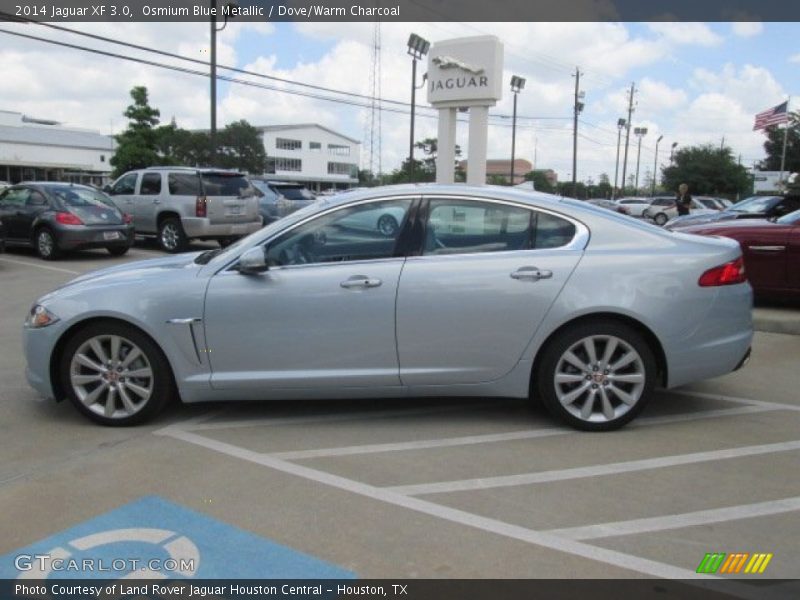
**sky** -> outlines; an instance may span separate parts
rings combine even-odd
[[[516,155],[543,169],[554,169],[563,181],[572,178],[572,113],[576,67],[580,68],[585,107],[579,123],[577,180],[597,182],[603,172],[614,180],[617,144],[617,119],[627,116],[627,94],[632,82],[636,88],[632,125],[649,129],[641,144],[641,183],[653,169],[657,137],[661,136],[657,165],[668,165],[671,145],[724,144],[748,167],[764,157],[764,133],[752,131],[754,115],[800,93],[800,24],[796,23],[381,23],[380,28],[380,98],[407,103],[410,99],[411,61],[405,46],[411,31],[434,42],[458,37],[493,34],[504,44],[506,82],[515,74],[528,80],[518,99]],[[0,96],[0,109],[61,121],[64,125],[118,134],[127,125],[122,113],[130,102],[129,89],[144,84],[164,123],[173,118],[183,128],[209,128],[209,77],[173,71],[0,33],[0,54],[4,83]],[[372,89],[374,23],[250,23],[231,21],[218,35],[218,64],[370,97]],[[368,101],[222,70],[218,73],[278,88],[266,89],[220,81],[218,93],[218,126],[243,118],[255,126],[315,122],[362,141],[362,166],[386,172],[397,168],[408,153],[409,107],[386,104],[380,114],[380,148],[369,149],[371,113],[369,109],[285,92],[298,90],[369,105]],[[209,26],[202,23],[67,23],[60,26],[208,62],[209,58]],[[207,67],[34,24],[2,23],[2,29],[206,72]],[[489,158],[510,158],[512,95],[506,85],[503,99],[490,111]],[[436,137],[436,113],[426,104],[424,89],[418,93],[416,138]],[[636,170],[636,139],[632,134],[627,173]],[[467,122],[459,123],[457,142],[466,149]],[[419,77],[426,69],[425,60],[419,65]],[[789,109],[800,109],[795,99]]]

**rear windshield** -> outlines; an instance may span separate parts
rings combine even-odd
[[[72,208],[95,207],[106,208],[116,208],[110,198],[99,192],[90,189],[67,186],[49,188],[50,193],[58,199],[65,205]]]
[[[286,198],[290,200],[314,200],[315,198],[314,194],[304,187],[298,186],[274,186],[276,190]]]
[[[238,196],[254,195],[255,193],[247,179],[243,176],[239,174],[213,173],[202,173],[202,177],[204,192],[206,196]]]

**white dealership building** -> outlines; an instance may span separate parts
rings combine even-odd
[[[267,172],[262,176],[266,179],[302,183],[312,190],[317,192],[332,189],[345,189],[358,185],[358,170],[360,162],[360,142],[356,140],[318,124],[306,124],[262,126],[255,127],[262,133],[263,142],[268,159]]]
[[[51,180],[102,185],[107,182],[112,168],[109,162],[114,153],[114,141],[111,137],[92,130],[65,127],[57,121],[29,117],[21,113],[0,110],[0,180],[15,183],[34,180]]]

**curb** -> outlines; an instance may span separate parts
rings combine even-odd
[[[753,323],[756,331],[784,334],[793,335],[800,335],[800,311],[785,309],[763,308],[753,308]]]

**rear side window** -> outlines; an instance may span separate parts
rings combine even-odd
[[[140,189],[140,195],[157,195],[161,193],[161,173],[145,173],[142,178]]]
[[[538,249],[557,248],[565,246],[571,242],[576,233],[576,228],[572,223],[560,217],[546,213],[537,213],[535,217],[535,229],[531,247]]]
[[[237,197],[253,193],[250,184],[244,176],[237,174],[209,173],[202,173],[202,179],[204,192],[206,196],[235,196]]]
[[[201,195],[200,186],[200,177],[195,173],[168,173],[168,187],[170,195],[183,196],[197,196]]]

